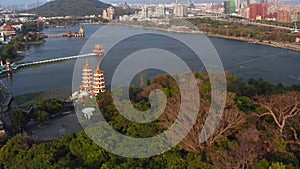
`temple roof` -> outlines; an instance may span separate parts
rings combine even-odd
[[[3,30],[10,31],[15,31],[15,30],[14,26],[13,28],[11,24],[6,24],[3,28],[5,29]]]

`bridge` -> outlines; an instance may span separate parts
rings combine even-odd
[[[72,30],[69,29],[66,33],[56,34],[45,34],[46,38],[54,38],[67,37],[71,38],[72,37],[80,38],[84,38],[85,36],[84,30],[82,26],[80,26],[80,28],[78,32],[72,33]]]
[[[80,55],[70,56],[66,57],[58,58],[51,59],[38,61],[25,63],[20,64],[16,64],[16,65],[11,68],[15,70],[22,67],[31,66],[35,65],[48,63],[62,61],[74,59],[88,57],[94,56],[98,56],[98,54],[94,53],[90,53],[88,54],[84,54]]]
[[[55,38],[66,37],[69,35],[65,34],[46,34],[44,35],[48,38]]]

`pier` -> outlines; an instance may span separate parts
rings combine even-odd
[[[81,25],[80,28],[78,32],[72,33],[73,32],[69,29],[66,33],[58,34],[45,34],[45,37],[48,38],[59,38],[64,37],[73,38],[71,37],[79,38],[83,38],[85,37],[85,33],[83,28]]]
[[[48,38],[57,38],[66,37],[69,35],[65,34],[46,34],[44,35]]]

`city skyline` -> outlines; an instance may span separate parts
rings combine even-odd
[[[109,3],[120,3],[124,2],[133,3],[149,3],[150,1],[153,3],[165,3],[176,2],[176,0],[137,0],[102,0],[102,2]],[[28,0],[24,2],[24,0],[13,0],[15,1],[7,0],[1,0],[1,4],[0,6],[20,5],[33,4],[37,3],[37,2],[41,3],[45,3],[50,0]],[[221,3],[225,0],[178,0],[178,2],[187,2],[204,3]],[[299,5],[300,4],[299,0],[279,0],[279,3],[295,4]],[[243,2],[243,0],[240,1]]]

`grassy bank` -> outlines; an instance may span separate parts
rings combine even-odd
[[[21,107],[26,107],[31,104],[35,104],[41,101],[43,101],[54,98],[62,100],[68,100],[71,95],[71,88],[66,88],[64,89],[60,89],[47,91],[41,92],[29,93],[15,97],[13,98],[17,105]]]
[[[300,36],[288,30],[284,29],[265,26],[257,25],[244,24],[233,22],[229,22],[217,20],[214,20],[206,18],[193,18],[187,20],[191,22],[191,23],[195,25],[202,31],[209,36],[219,37],[221,38],[230,39],[249,42],[264,45],[296,51],[300,51],[300,45],[295,43],[296,37]]]

